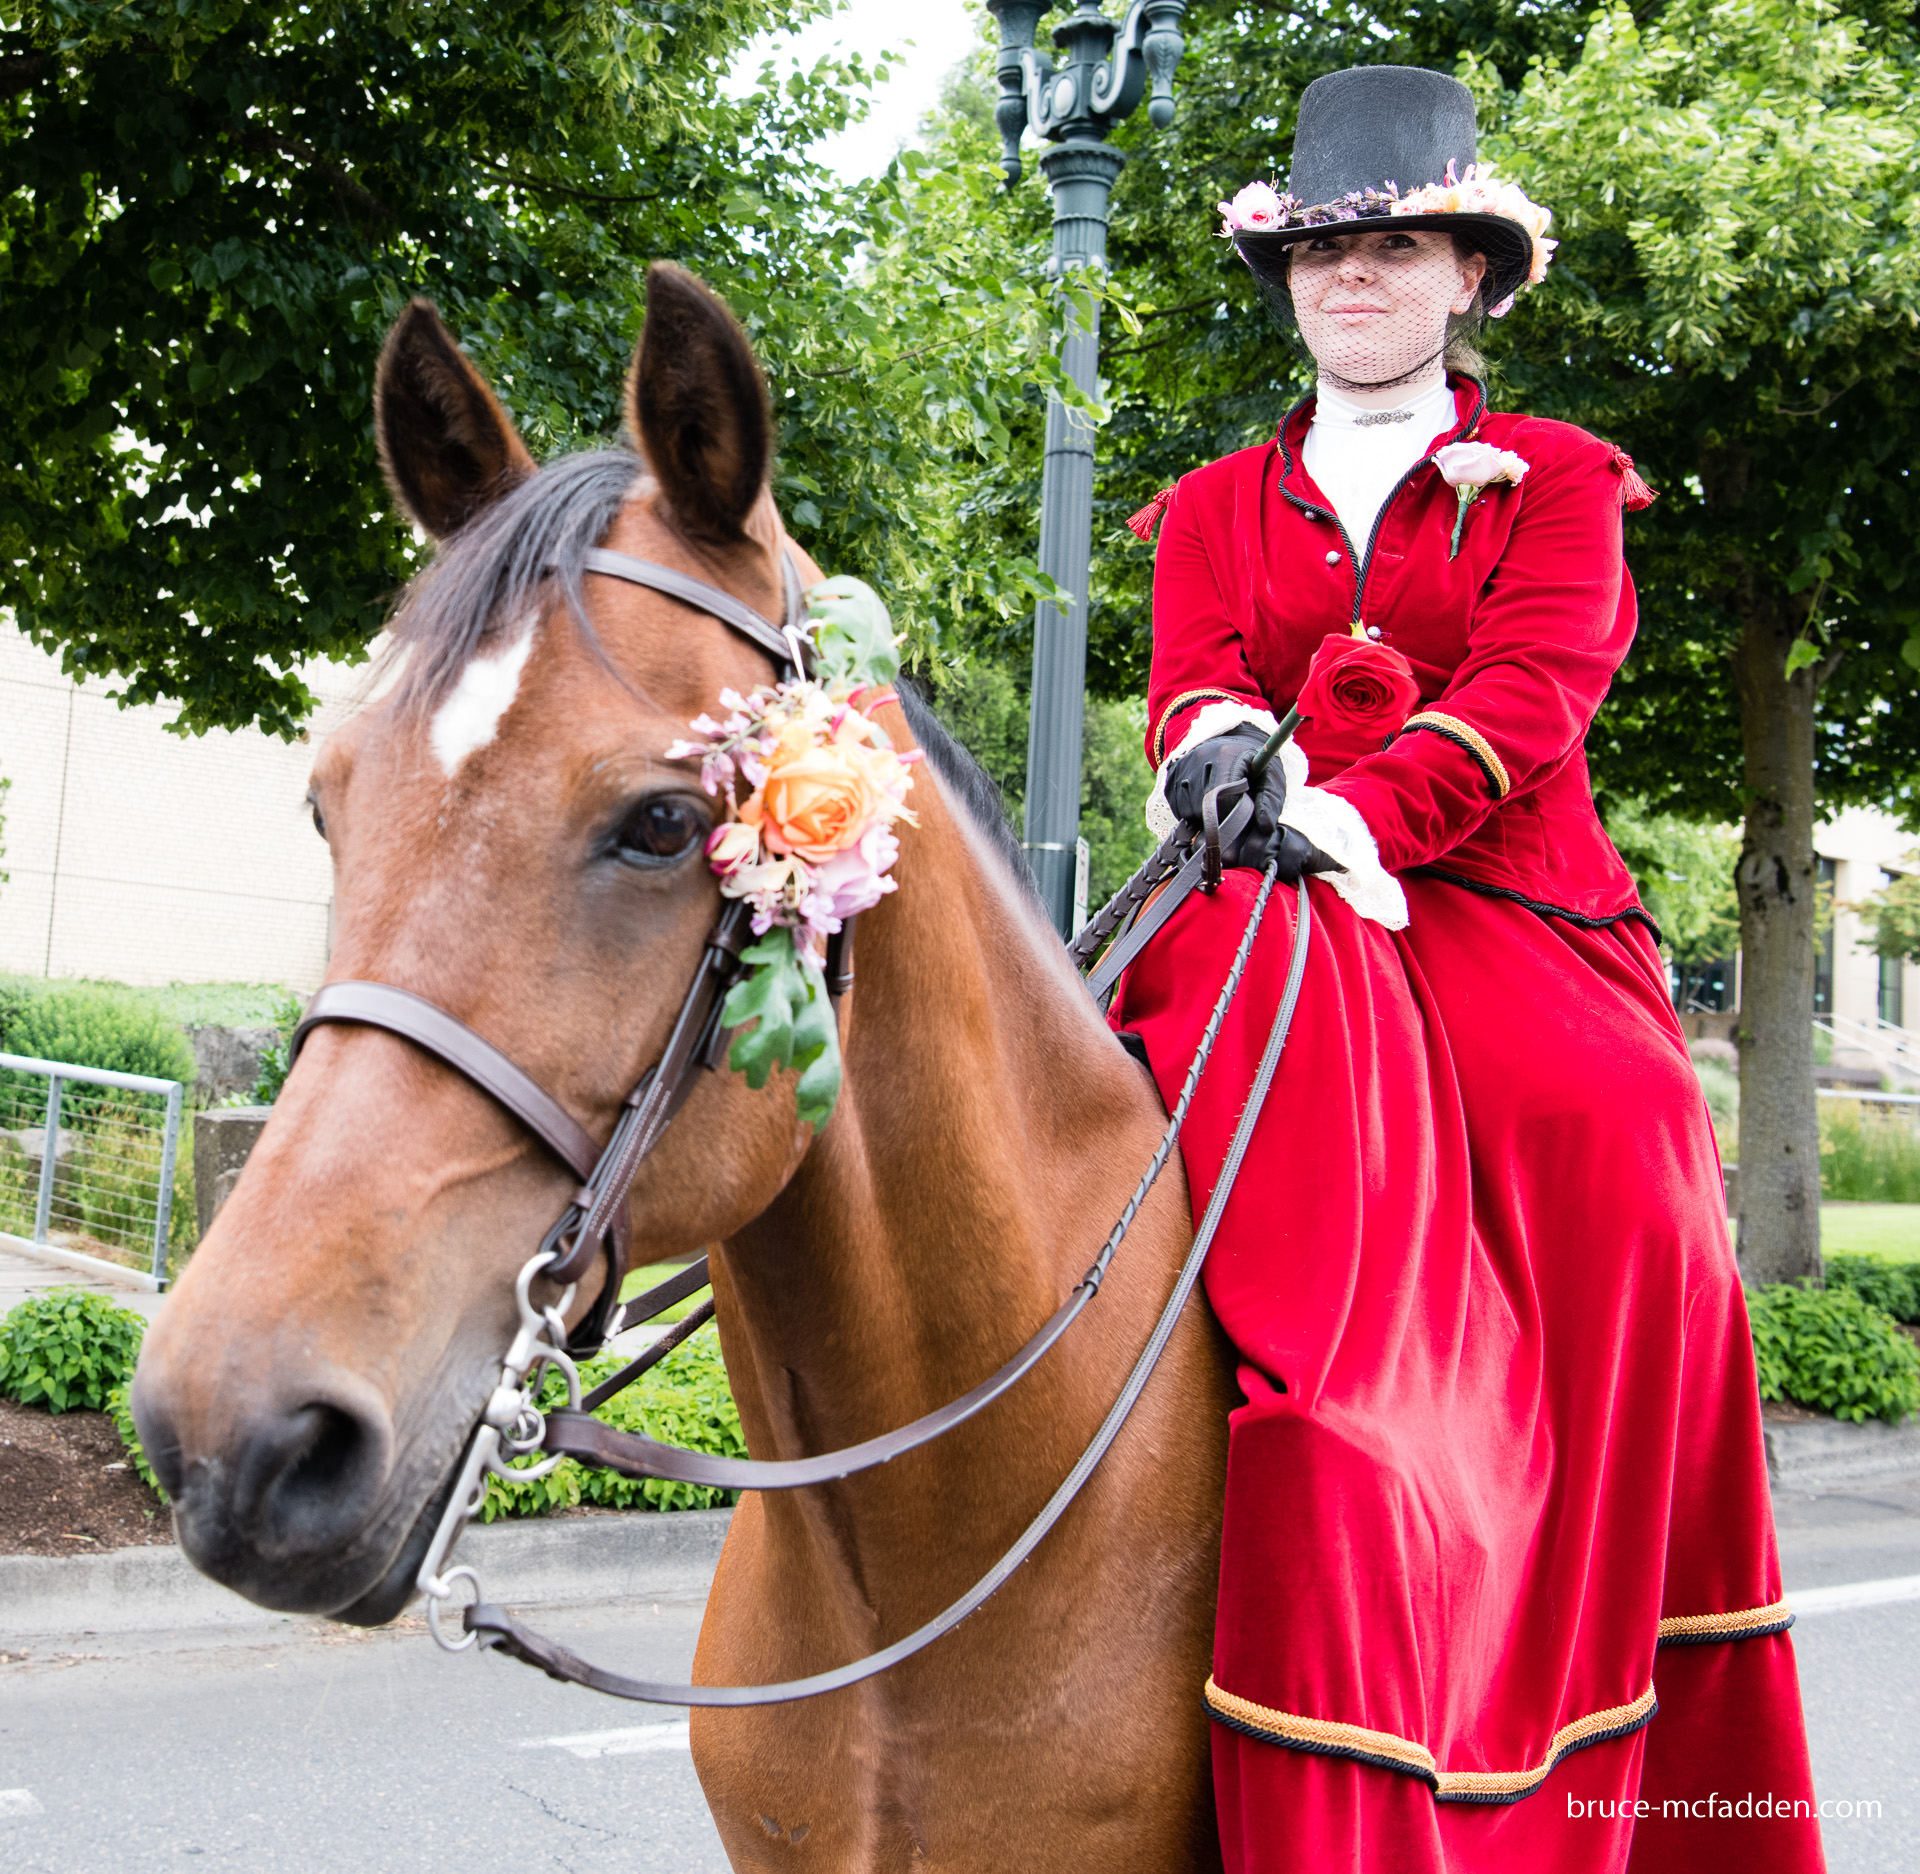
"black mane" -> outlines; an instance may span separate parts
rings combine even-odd
[[[1017,884],[1037,907],[1041,903],[1022,844],[1009,819],[1004,796],[995,781],[944,724],[918,686],[908,680],[895,685],[910,726],[937,774],[999,853]]]

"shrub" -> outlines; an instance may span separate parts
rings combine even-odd
[[[715,1330],[709,1325],[627,1390],[602,1406],[594,1415],[613,1426],[688,1448],[729,1457],[746,1457],[745,1441],[727,1381]],[[535,1515],[585,1502],[617,1508],[679,1510],[713,1507],[734,1501],[733,1491],[663,1480],[636,1480],[564,1459],[549,1476],[521,1485],[491,1475],[480,1518]],[[589,1389],[626,1363],[621,1356],[602,1355],[582,1367],[583,1390]],[[564,1391],[556,1376],[550,1374],[541,1398],[547,1409],[564,1402]]]
[[[29,993],[7,1018],[3,1040],[7,1052],[102,1069],[174,1080],[191,1087],[195,1079],[194,1056],[183,1032],[158,1006],[136,992],[99,984],[74,983]],[[111,1089],[72,1084],[63,1088],[62,1118],[83,1125],[126,1097]],[[35,1076],[0,1072],[0,1090],[12,1086],[43,1098],[46,1083]]]
[[[1920,1325],[1920,1262],[1895,1263],[1872,1256],[1837,1254],[1825,1260],[1826,1282],[1829,1289],[1848,1289],[1903,1324]]]
[[[249,1103],[260,1105],[274,1105],[290,1070],[293,1034],[304,1014],[305,1002],[297,995],[285,994],[274,1005],[273,1020],[278,1032],[278,1040],[263,1050],[260,1061],[260,1074]]]
[[[1873,1416],[1895,1423],[1920,1408],[1920,1351],[1893,1319],[1847,1287],[1820,1289],[1792,1284],[1778,1284],[1746,1291],[1762,1398],[1791,1399],[1859,1423]]]
[[[1820,1155],[1822,1194],[1826,1199],[1889,1202],[1920,1202],[1920,1133],[1904,1110],[1873,1109],[1861,1103],[1822,1100],[1820,1119]]]
[[[131,1377],[144,1330],[143,1318],[110,1302],[105,1296],[72,1288],[56,1288],[17,1304],[0,1322],[0,1392],[26,1405],[44,1404],[55,1414],[71,1409],[103,1410],[113,1389]]]
[[[138,1436],[130,1404],[130,1385],[123,1383],[113,1388],[108,1397],[107,1410],[113,1419],[124,1447],[136,1472],[155,1493],[163,1504],[171,1501],[153,1472]]]

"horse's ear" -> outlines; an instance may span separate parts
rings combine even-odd
[[[455,342],[430,301],[416,298],[390,331],[379,362],[375,393],[376,427],[380,457],[390,488],[407,513],[433,538],[443,539],[535,470],[533,459],[487,384]]]
[[[723,302],[690,273],[668,263],[654,263],[647,274],[648,313],[628,384],[628,418],[641,449],[680,525],[696,537],[719,542],[738,541],[765,484],[770,462],[772,425],[765,386],[745,333]]]

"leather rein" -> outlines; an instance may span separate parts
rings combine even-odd
[[[318,990],[292,1037],[290,1064],[314,1026],[335,1023],[376,1027],[403,1038],[463,1076],[513,1115],[582,1181],[515,1283],[521,1322],[418,1574],[435,1639],[455,1652],[480,1642],[590,1689],[645,1702],[711,1706],[759,1705],[810,1696],[854,1684],[912,1655],[972,1613],[1020,1566],[1069,1505],[1113,1441],[1152,1373],[1198,1278],[1287,1036],[1304,971],[1311,919],[1304,878],[1297,886],[1297,919],[1287,982],[1258,1074],[1200,1229],[1152,1334],[1108,1414],[1059,1489],[994,1568],[941,1614],[890,1647],[834,1670],[783,1683],[751,1686],[676,1685],[634,1679],[591,1665],[479,1596],[473,1569],[446,1566],[455,1540],[484,1501],[489,1473],[522,1482],[547,1473],[565,1456],[627,1476],[733,1489],[788,1489],[836,1480],[889,1462],[975,1417],[1035,1367],[1090,1302],[1178,1140],[1202,1072],[1238,988],[1276,880],[1270,866],[1158,1147],[1098,1255],[1057,1311],[1003,1366],[960,1398],[897,1429],[840,1450],[790,1461],[741,1460],[678,1448],[604,1424],[591,1413],[663,1359],[713,1317],[711,1297],[599,1386],[583,1394],[575,1361],[709,1285],[707,1256],[626,1304],[619,1302],[630,1251],[629,1193],[639,1170],[697,1084],[695,1069],[716,1069],[728,1038],[721,1011],[750,938],[748,906],[727,900],[707,941],[660,1058],[628,1093],[604,1148],[512,1058],[425,997],[373,980],[331,983]],[[1201,840],[1177,830],[1074,943],[1082,967],[1117,933],[1088,984],[1102,1003],[1124,969],[1192,891],[1218,886],[1221,848],[1252,816],[1252,796],[1237,784],[1209,796]],[[800,672],[805,653],[806,602],[791,557],[783,559],[787,620],[778,626],[718,587],[659,564],[597,547],[584,555],[585,570],[643,585],[716,617],[772,657],[783,678]],[[824,975],[836,1003],[852,985],[852,918],[829,944]],[[563,1320],[577,1283],[599,1263],[605,1275],[595,1302],[570,1330]],[[459,1641],[443,1634],[439,1616],[462,1578],[474,1588]],[[537,1402],[549,1368],[567,1381],[567,1407],[543,1412]],[[566,1291],[545,1309],[530,1300],[535,1275]],[[531,1469],[507,1463],[540,1452]]]

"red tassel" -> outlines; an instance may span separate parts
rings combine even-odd
[[[1175,492],[1174,488],[1169,487],[1157,493],[1147,505],[1129,517],[1126,524],[1142,542],[1151,542],[1161,519]]]
[[[1622,477],[1622,494],[1625,508],[1630,511],[1637,511],[1650,506],[1657,497],[1656,492],[1635,472],[1632,457],[1615,445],[1612,456],[1613,465]]]

